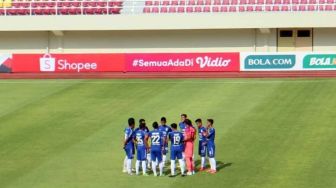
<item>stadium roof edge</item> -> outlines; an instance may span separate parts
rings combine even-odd
[[[126,15],[75,15],[53,16],[1,16],[0,19],[1,24],[0,31],[61,31],[84,30],[179,30],[202,29],[246,29],[257,28],[261,29],[274,28],[331,28],[336,26],[336,12],[275,12],[257,13],[254,12],[250,13],[228,13],[208,14],[204,13],[200,14],[148,14]]]

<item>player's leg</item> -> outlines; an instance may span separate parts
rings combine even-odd
[[[147,166],[149,170],[151,166],[151,153],[149,150],[147,153]]]
[[[159,151],[157,160],[159,165],[160,176],[163,176],[163,170],[164,164],[162,158],[162,152],[160,152]]]
[[[154,176],[157,176],[156,167],[156,160],[157,156],[156,155],[156,151],[151,151],[151,155],[152,165],[152,169]]]
[[[175,156],[176,152],[176,151],[171,150],[170,154],[171,156],[171,176],[175,176],[175,164],[176,154]]]
[[[216,173],[216,167],[215,152],[215,145],[211,145],[211,143],[208,148],[208,153],[209,161],[211,169],[208,171],[211,173]]]
[[[132,148],[127,148],[129,149],[125,149],[127,157],[127,161],[126,165],[127,173],[130,175],[132,175],[132,165],[133,153]]]
[[[137,149],[137,158],[135,168],[136,171],[136,175],[139,175],[139,171],[141,158],[141,150],[139,149]]]
[[[124,159],[123,166],[123,171],[121,172],[126,173],[127,171],[127,158],[128,160],[127,154]]]
[[[184,176],[185,168],[185,163],[182,156],[182,152],[180,151],[176,153],[176,156],[179,162],[180,167],[181,175]]]
[[[144,176],[147,176],[146,161],[146,150],[144,149],[142,150],[141,151],[141,159],[140,157],[142,167],[142,171]]]
[[[206,146],[201,143],[203,142],[200,142],[199,145],[199,154],[201,158],[201,164],[200,171],[201,171],[205,170],[206,160]]]
[[[168,152],[168,151],[166,147],[164,147],[163,156],[162,155],[163,164],[166,165],[166,156]]]

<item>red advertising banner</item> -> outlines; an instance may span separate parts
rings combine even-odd
[[[57,72],[55,73],[64,72],[108,72],[119,71],[117,72],[125,71],[125,54],[12,54],[12,72]]]
[[[238,52],[236,53],[138,53],[126,54],[126,71],[129,72],[200,72],[221,71],[219,72],[228,71],[240,71],[240,57]]]

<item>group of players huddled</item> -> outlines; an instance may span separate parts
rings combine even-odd
[[[166,125],[166,117],[161,117],[161,126],[156,122],[152,123],[153,130],[149,130],[144,119],[139,119],[139,127],[135,129],[135,118],[128,118],[128,126],[125,130],[125,136],[123,144],[126,155],[124,162],[124,167],[123,172],[132,175],[132,160],[136,149],[137,157],[135,168],[136,175],[139,175],[140,164],[141,166],[143,175],[148,177],[147,168],[152,168],[154,176],[158,176],[157,171],[157,165],[159,165],[159,175],[164,177],[163,170],[166,163],[166,158],[168,151],[168,144],[170,141],[171,177],[176,176],[175,169],[175,160],[177,159],[180,167],[181,175],[185,177],[185,166],[187,166],[187,175],[191,175],[195,174],[194,147],[194,142],[196,139],[196,129],[193,125],[190,119],[187,119],[187,114],[181,114],[181,121],[179,125],[180,130],[178,130],[178,125],[173,122],[170,126]],[[216,174],[215,146],[215,130],[213,126],[215,120],[211,119],[207,119],[207,126],[203,126],[201,119],[197,119],[195,122],[197,126],[199,138],[198,148],[198,152],[201,158],[201,166],[199,171],[206,171],[212,174]],[[208,156],[211,169],[205,170],[206,156]]]

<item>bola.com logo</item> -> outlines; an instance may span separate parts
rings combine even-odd
[[[92,70],[93,71],[97,70],[97,66],[98,67],[96,62],[69,62],[67,59],[63,58],[56,59],[56,58],[51,56],[51,54],[45,54],[39,59],[40,67],[40,71],[43,72],[49,72],[62,71],[73,72],[90,71]]]

